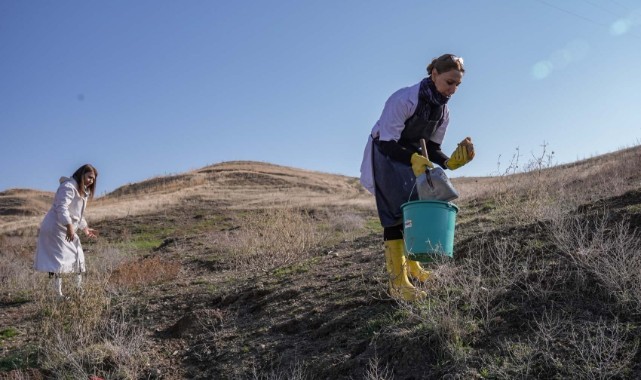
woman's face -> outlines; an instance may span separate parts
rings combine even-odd
[[[454,69],[443,73],[438,73],[436,69],[432,69],[431,77],[435,85],[438,92],[445,96],[449,97],[453,95],[462,81],[463,76],[462,72]]]
[[[94,173],[91,171],[87,171],[83,176],[84,187],[85,186],[90,186],[94,183],[95,179],[95,173]]]

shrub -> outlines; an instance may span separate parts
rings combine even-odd
[[[277,267],[289,265],[303,259],[311,257],[316,252],[331,244],[331,233],[310,214],[301,209],[289,208],[284,208],[246,214],[242,217],[240,228],[230,231],[219,241],[227,252],[227,256],[233,267],[248,271],[268,271]]]

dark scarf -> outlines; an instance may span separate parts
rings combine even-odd
[[[436,87],[430,76],[428,76],[421,81],[419,88],[419,102],[423,101],[433,106],[438,105],[446,105],[450,98],[441,94],[436,88]]]
[[[407,148],[411,148],[417,151],[420,146],[419,142],[421,138],[428,141],[434,131],[443,121],[444,110],[449,98],[438,92],[431,78],[427,77],[420,82],[418,103],[414,114],[405,121],[405,127],[398,142],[401,145]]]

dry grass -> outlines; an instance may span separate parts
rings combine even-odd
[[[277,207],[312,207],[335,206],[352,207],[360,209],[374,209],[374,198],[360,186],[357,179],[339,175],[304,170],[257,162],[237,161],[218,164],[177,175],[153,178],[139,183],[122,186],[111,193],[96,199],[87,209],[87,219],[91,222],[155,213],[168,208],[178,207],[184,202],[197,199],[204,202],[212,202],[225,205],[231,209],[240,210],[249,208],[258,209],[271,209]],[[50,205],[41,211],[42,216],[14,216],[10,218],[0,219],[0,233],[16,233],[25,228],[36,229]]]
[[[123,262],[114,269],[109,279],[109,283],[119,288],[134,288],[174,280],[178,275],[182,266],[178,261],[172,260],[168,260],[155,256],[136,260],[132,260]]]
[[[401,303],[402,307],[409,312],[410,318],[419,320],[441,347],[440,355],[442,360],[447,363],[448,372],[466,367],[471,357],[470,347],[475,337],[481,333],[492,334],[501,322],[500,316],[507,304],[504,295],[514,286],[522,281],[528,272],[529,261],[520,258],[513,242],[507,239],[482,241],[462,260],[453,261],[445,259],[432,264],[432,280],[418,286],[428,293],[428,299],[423,303],[413,304]]]
[[[263,272],[292,264],[313,256],[325,247],[363,235],[365,220],[351,209],[371,209],[373,201],[360,187],[354,179],[257,163],[229,163],[214,166],[166,179],[160,178],[129,186],[97,200],[89,205],[87,218],[90,222],[158,212],[188,202],[212,202],[238,210],[240,229],[223,233],[224,237],[215,243],[229,258],[230,267],[244,273],[256,270]],[[139,288],[177,279],[182,267],[180,262],[158,256],[138,258],[131,246],[101,239],[92,244],[87,256],[89,272],[84,281],[84,294],[77,291],[73,284],[73,276],[63,278],[63,292],[70,298],[63,301],[52,296],[52,284],[45,274],[35,273],[31,268],[38,224],[42,216],[20,218],[0,221],[0,230],[7,231],[0,239],[0,280],[4,301],[35,300],[37,341],[39,347],[38,366],[58,378],[87,378],[92,375],[115,379],[144,377],[150,349],[142,331],[133,328],[125,313],[127,294]],[[304,378],[300,367],[265,375],[260,378]],[[351,205],[347,212],[323,212],[316,214],[305,210],[315,209],[314,205],[329,206],[339,210],[341,205]],[[12,376],[22,376],[22,372],[14,371]],[[334,220],[329,222],[330,213]]]
[[[272,370],[268,371],[259,371],[254,368],[253,373],[251,379],[256,380],[304,380],[313,378],[313,376],[306,372],[303,363],[298,362],[288,367],[284,368],[278,367]]]
[[[32,269],[36,238],[33,236],[0,236],[0,299],[6,302],[21,302],[30,299],[33,293],[38,286],[38,277]]]
[[[608,214],[603,214],[599,217],[586,219],[576,216],[570,216],[556,222],[554,230],[557,243],[564,253],[570,256],[574,264],[593,278],[628,310],[635,314],[641,315],[641,250],[641,240],[625,221],[609,223]]]
[[[146,339],[143,331],[130,325],[122,313],[111,308],[112,301],[109,291],[107,274],[93,272],[84,283],[82,293],[74,287],[71,277],[63,279],[63,289],[68,299],[62,300],[54,296],[47,288],[51,286],[48,279],[43,286],[45,291],[38,293],[38,345],[40,349],[40,367],[51,372],[58,378],[88,378],[93,375],[113,379],[127,379],[140,378],[149,361]]]
[[[639,233],[626,222],[610,217],[605,209],[599,217],[582,215],[576,211],[598,200],[619,195],[639,187],[641,176],[637,169],[641,161],[641,149],[631,148],[613,155],[561,167],[551,167],[541,156],[527,164],[524,171],[516,170],[515,157],[509,171],[493,178],[459,179],[456,185],[464,196],[459,204],[474,211],[464,217],[473,220],[481,217],[491,220],[485,232],[508,231],[508,227],[521,226],[522,234],[487,237],[476,235],[457,259],[433,264],[433,279],[420,286],[428,293],[427,301],[411,304],[401,302],[401,308],[409,314],[408,320],[421,320],[422,331],[438,344],[441,373],[464,375],[472,367],[482,378],[503,379],[526,378],[570,378],[593,379],[630,378],[640,344],[636,332],[639,323],[630,323],[641,315],[641,245]],[[514,312],[530,324],[523,334],[507,335],[500,339],[494,338]],[[580,302],[595,303],[612,302],[607,313],[599,317],[590,317],[589,306]],[[484,342],[482,352],[475,349],[479,341]],[[534,310],[522,309],[528,305],[538,305]],[[548,242],[537,241],[547,233]]]
[[[638,168],[641,164],[641,147],[636,146],[613,153],[565,165],[552,166],[553,157],[546,151],[547,147],[544,143],[541,152],[524,163],[519,162],[524,159],[517,150],[507,167],[492,177],[465,178],[453,179],[454,184],[461,194],[460,203],[465,204],[481,203],[487,206],[488,214],[500,217],[503,224],[525,224],[543,220],[554,220],[583,204],[638,188],[641,184],[641,176]]]
[[[420,285],[429,295],[425,302],[399,304],[402,328],[387,322],[383,334],[403,336],[409,324],[418,338],[427,337],[437,357],[434,373],[495,379],[534,378],[629,378],[635,369],[639,340],[637,332],[641,313],[641,243],[638,232],[624,221],[615,221],[605,212],[594,221],[580,215],[581,206],[640,187],[641,149],[631,148],[614,154],[560,167],[552,167],[545,152],[524,165],[517,164],[521,158],[516,154],[507,170],[495,177],[454,180],[463,197],[458,202],[471,221],[482,218],[488,220],[477,235],[468,234],[465,249],[456,259],[432,263],[432,280]],[[231,163],[213,166],[162,181],[154,180],[127,188],[92,205],[93,218],[109,218],[126,213],[154,212],[190,200],[214,202],[234,214],[225,230],[208,230],[207,252],[240,276],[269,272],[277,275],[314,264],[315,256],[329,252],[336,245],[371,232],[359,210],[372,210],[372,197],[361,193],[352,179],[253,163]],[[142,331],[132,327],[122,309],[113,309],[132,289],[176,279],[182,268],[179,262],[157,256],[139,259],[116,244],[96,244],[92,258],[96,262],[87,278],[84,295],[70,291],[70,300],[61,302],[50,297],[48,279],[30,271],[35,237],[31,230],[0,239],[0,280],[4,297],[14,297],[20,289],[26,298],[36,298],[41,365],[59,378],[86,378],[92,374],[110,378],[144,378],[150,347]],[[255,379],[309,378],[302,363],[255,374]],[[368,362],[366,372],[368,379],[392,379],[394,366],[375,357]],[[198,320],[213,337],[233,316],[214,311]],[[211,352],[195,347],[206,359]],[[65,279],[65,287],[72,290],[71,279]]]
[[[374,355],[368,362],[367,368],[365,374],[365,380],[393,380],[394,378],[393,372],[388,364],[382,364],[379,360],[378,355]]]
[[[257,211],[245,214],[240,219],[238,228],[230,231],[219,240],[219,244],[227,253],[227,259],[232,267],[251,272],[256,271],[263,273],[276,268],[290,265],[312,257],[324,248],[330,247],[348,235],[352,236],[358,228],[362,228],[364,221],[355,217],[344,216],[340,224],[344,229],[338,231],[325,220],[319,220],[317,216],[298,208],[283,208],[266,211]]]
[[[3,236],[0,242],[2,250],[0,270],[3,301],[11,303],[32,300],[35,312],[33,329],[38,333],[35,337],[38,349],[38,367],[48,372],[55,378],[88,378],[92,375],[110,379],[132,379],[144,377],[148,365],[150,352],[144,332],[130,324],[122,310],[113,309],[114,294],[119,294],[126,298],[127,289],[134,284],[140,286],[175,277],[176,265],[167,265],[164,261],[152,260],[144,261],[126,276],[114,271],[129,262],[128,255],[109,245],[98,245],[87,259],[100,265],[89,265],[90,270],[84,278],[82,291],[75,286],[75,275],[63,276],[63,292],[67,298],[63,300],[54,296],[52,282],[46,274],[35,272],[31,268],[35,246],[35,237],[14,236],[10,237]],[[13,370],[8,377],[17,379],[37,376],[27,370]],[[135,275],[135,271],[152,273],[151,278],[149,274]],[[117,273],[114,283],[108,280]]]

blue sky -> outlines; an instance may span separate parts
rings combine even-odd
[[[518,147],[522,162],[541,153],[544,142],[559,164],[635,145],[641,141],[641,71],[641,0],[503,0],[440,2],[363,0],[337,1],[163,1],[38,1],[2,0],[0,4],[0,189],[29,188],[54,191],[60,175],[69,175],[86,161],[100,169],[99,194],[155,176],[174,174],[229,160],[251,160],[358,177],[365,140],[391,92],[422,80],[428,61],[444,53],[455,53],[465,59],[466,74],[457,94],[450,100],[451,122],[443,147],[448,154],[464,136],[472,136],[478,153],[474,161],[451,176],[482,176],[496,174],[498,161],[505,168]]]

